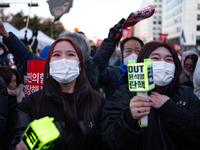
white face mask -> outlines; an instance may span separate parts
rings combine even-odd
[[[4,52],[4,50],[0,50],[0,54],[1,56]]]
[[[128,61],[131,60],[135,60],[136,61],[138,56],[139,55],[137,55],[134,53],[132,53],[132,54],[124,58],[124,64],[127,65],[128,65]]]
[[[164,61],[152,61],[153,65],[153,69],[154,79],[156,85],[163,86],[167,85],[173,80],[175,72],[175,65],[170,63],[168,63]]]
[[[79,68],[79,62],[75,60],[63,59],[59,60],[58,60],[50,62],[50,74],[57,82],[65,84],[70,82],[74,80],[78,77],[80,73]]]

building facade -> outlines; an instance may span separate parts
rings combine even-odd
[[[141,21],[141,22],[134,26],[134,36],[140,37],[144,42],[148,42],[152,40],[160,40],[159,35],[161,33],[168,34],[167,41],[168,43],[175,44],[179,44],[181,47],[183,51],[188,50],[197,50],[200,46],[200,0],[143,0],[140,6],[141,8],[151,4],[155,6],[155,11],[154,15],[150,18]]]
[[[164,0],[163,3],[163,24],[162,26],[163,32],[168,33],[168,42],[172,43],[173,44],[180,44],[182,48],[183,51],[188,50],[197,50],[198,45],[200,45],[200,0]]]
[[[162,0],[143,0],[140,5],[140,9],[146,6],[150,5],[154,5],[155,9],[154,15],[149,18],[141,21],[137,24],[134,27],[134,36],[138,37],[144,41],[144,43],[154,40],[160,40],[160,36],[159,35],[162,31],[162,4],[163,4]]]

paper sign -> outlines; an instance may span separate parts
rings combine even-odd
[[[165,42],[167,39],[168,34],[166,34],[160,33],[160,40]]]
[[[126,28],[134,25],[140,21],[144,19],[146,19],[150,17],[154,14],[155,10],[154,6],[153,5],[149,5],[135,12],[131,13],[127,19],[126,19],[124,23],[123,28],[124,29]]]
[[[144,59],[144,63],[135,63],[135,60],[129,61],[128,67],[127,68],[128,74],[128,78],[129,90],[132,91],[148,91],[154,88],[155,86],[153,74],[153,66],[151,60],[152,59]]]
[[[37,91],[42,89],[43,85],[43,76],[44,76],[43,74],[44,70],[45,60],[28,60],[27,67],[26,85],[25,97],[26,97],[31,94]]]

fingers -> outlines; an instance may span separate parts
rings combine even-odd
[[[144,116],[149,114],[150,112],[151,106],[148,100],[145,98],[141,96],[135,96],[135,97],[131,99],[130,104],[130,110],[133,118],[137,120]]]
[[[144,97],[140,96],[136,96],[131,99],[132,100],[136,102],[137,101],[141,101],[148,102],[148,100]]]
[[[123,17],[116,25],[116,27],[120,29],[122,26],[125,20]]]
[[[137,107],[136,112],[137,113],[138,113],[143,116],[147,114],[149,114],[151,108],[149,107]]]
[[[147,106],[149,107],[131,107],[131,104],[130,106],[130,110],[131,114],[134,119],[138,120],[142,117],[149,114],[150,112],[151,107]]]
[[[120,31],[120,30],[122,27],[125,20],[123,17],[116,25],[115,23],[115,27],[114,25],[113,30],[117,32],[118,34]]]

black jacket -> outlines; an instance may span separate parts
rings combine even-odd
[[[4,82],[3,78],[0,77],[0,144],[1,144],[3,137],[4,139],[4,133],[5,135],[7,121],[8,109],[8,98],[7,87],[5,81]]]
[[[103,141],[107,144],[114,150],[155,150],[194,150],[199,149],[200,145],[200,102],[197,96],[193,94],[193,89],[183,86],[180,87],[178,92],[173,95],[163,106],[158,109],[152,108],[148,117],[148,126],[141,128],[138,123],[138,120],[133,119],[129,107],[130,99],[137,94],[134,92],[130,92],[127,84],[124,84],[118,88],[113,95],[113,96],[106,100],[105,104],[102,110],[102,118],[101,122],[102,130],[102,137]]]
[[[61,134],[61,138],[60,138],[56,141],[55,145],[52,150],[59,150],[66,149],[73,150],[76,148],[72,146],[67,147],[63,145],[65,144],[61,142],[61,139],[63,135],[64,130],[64,120],[63,105],[62,101],[58,95],[53,91],[53,87],[52,86],[48,86],[48,90],[47,91],[44,99],[41,104],[39,115],[35,116],[34,113],[35,107],[38,100],[41,94],[41,90],[34,93],[30,95],[26,98],[17,106],[16,111],[13,122],[13,126],[8,138],[7,145],[3,148],[6,150],[15,150],[15,146],[19,143],[21,137],[26,128],[29,124],[31,122],[35,119],[41,118],[46,116],[53,117],[54,117],[54,122]],[[97,117],[97,124],[99,124],[99,126],[98,130],[96,130],[97,128],[91,126],[91,128],[89,132],[92,133],[89,138],[84,138],[77,140],[76,146],[75,144],[77,150],[86,149],[92,149],[90,150],[100,149],[102,144],[101,142],[100,129],[100,115],[98,119]],[[89,90],[86,88],[81,91],[80,96],[80,100],[77,107],[77,118],[80,126],[84,134],[85,125],[84,127],[83,120],[84,108],[85,104],[87,101],[87,97]],[[99,98],[102,99],[102,103],[99,107],[99,115],[104,101],[102,95],[98,94]],[[93,124],[94,126],[94,123],[90,123]]]
[[[106,43],[106,38],[101,44],[94,56],[93,59],[94,62],[98,65],[99,69],[99,83],[105,87],[105,93],[107,98],[108,98],[112,95],[115,90],[119,85],[117,82],[118,82],[118,80],[123,73],[120,70],[118,66],[108,66],[109,60],[115,50],[115,47],[111,46]]]

